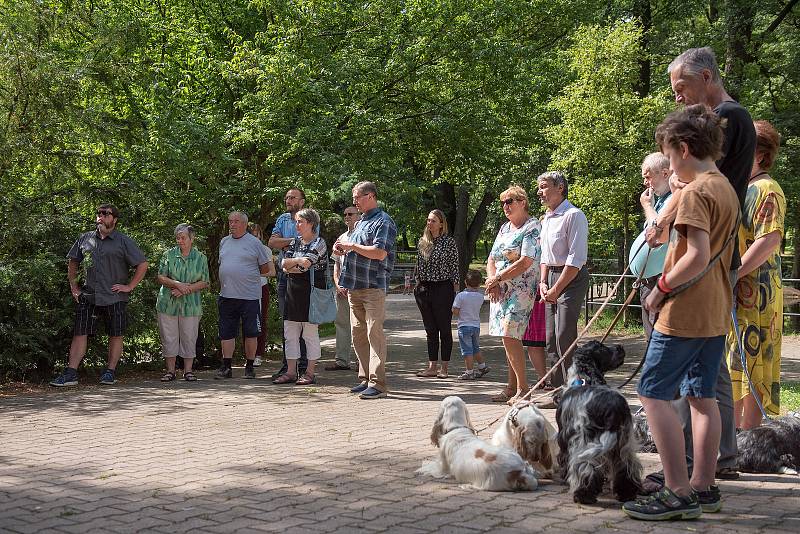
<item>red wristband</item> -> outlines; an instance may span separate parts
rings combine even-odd
[[[673,291],[672,290],[672,289],[667,286],[664,275],[662,275],[658,280],[657,285],[658,289],[663,293],[667,294]]]

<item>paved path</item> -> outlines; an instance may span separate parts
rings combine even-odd
[[[701,531],[707,532],[800,531],[800,486],[796,477],[744,474],[740,481],[720,483],[725,498],[723,511],[694,521],[659,524],[637,522],[623,517],[618,504],[606,495],[596,507],[575,505],[562,485],[546,483],[533,493],[490,493],[461,488],[453,482],[417,478],[413,471],[436,453],[428,438],[439,401],[447,394],[459,394],[468,402],[474,423],[481,427],[504,412],[504,407],[487,402],[487,395],[498,390],[504,373],[502,350],[495,340],[483,338],[492,370],[487,381],[473,383],[415,378],[412,373],[424,363],[424,333],[411,297],[391,296],[388,301],[391,397],[365,402],[347,393],[355,378],[349,373],[320,373],[320,385],[312,387],[272,386],[268,379],[215,381],[205,372],[197,383],[174,382],[165,386],[156,380],[122,382],[110,387],[88,386],[69,391],[56,390],[0,399],[0,532],[231,532],[236,531],[319,532],[541,532],[630,532]],[[642,344],[625,339],[633,362]],[[656,465],[657,455],[641,455],[648,470]],[[788,355],[792,375],[797,377],[797,355]],[[331,359],[331,341],[325,342],[324,359]],[[274,370],[275,363],[258,371],[265,377]]]

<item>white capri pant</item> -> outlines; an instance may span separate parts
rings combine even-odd
[[[284,320],[285,355],[287,360],[296,360],[300,358],[300,339],[301,333],[306,346],[307,356],[308,360],[318,360],[321,355],[321,349],[317,324]]]
[[[196,344],[198,333],[200,320],[200,316],[174,316],[158,313],[158,323],[162,345],[162,353],[164,357],[171,357],[180,356],[184,358],[194,358],[196,355]]]

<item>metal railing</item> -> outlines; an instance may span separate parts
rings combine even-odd
[[[584,309],[584,320],[587,324],[592,310],[600,307],[612,290],[620,276],[620,274],[590,273],[590,281],[586,295]],[[613,298],[607,305],[610,307],[621,307],[627,294],[624,283]],[[800,313],[788,311],[786,309],[797,304],[788,304],[784,303],[783,319],[791,317],[800,317]],[[783,286],[792,285],[796,287],[800,286],[800,279],[790,278],[782,278]],[[631,280],[631,284],[637,278],[635,275],[629,274],[623,278]],[[637,309],[641,309],[641,304],[630,303],[629,307]]]

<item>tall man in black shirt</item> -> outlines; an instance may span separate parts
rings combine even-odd
[[[728,179],[736,192],[741,208],[743,207],[753,162],[756,143],[756,134],[752,119],[748,111],[731,97],[724,88],[714,52],[710,47],[688,49],[672,61],[668,68],[672,89],[677,103],[687,105],[704,104],[712,108],[717,115],[727,120],[724,131],[723,157],[715,163],[719,169]],[[723,358],[717,383],[716,392],[721,417],[722,429],[717,466],[717,478],[739,478],[736,465],[738,452],[736,440],[731,381],[725,358]],[[686,398],[682,398],[674,402],[683,425],[689,466],[693,456],[690,411]],[[656,227],[667,227],[674,219],[677,202],[673,202],[671,208],[665,209],[659,216]],[[655,473],[647,476],[644,489],[653,490],[663,484],[663,474]],[[735,273],[741,263],[737,245],[735,241],[731,269]]]

